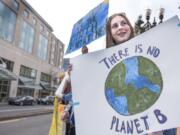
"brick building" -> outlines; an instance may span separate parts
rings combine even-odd
[[[57,77],[59,70],[63,63],[64,44],[52,33],[53,31],[52,27],[24,0],[1,0],[0,3],[0,102],[6,101],[8,97],[12,97],[26,95],[30,95],[36,98],[39,97],[43,97],[47,95],[53,95],[56,88],[57,82]]]

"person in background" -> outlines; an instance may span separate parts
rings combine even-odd
[[[109,17],[109,18],[106,25],[106,48],[112,47],[113,46],[120,45],[120,44],[125,42],[133,38],[134,36],[134,30],[128,19],[125,14],[126,13],[117,13],[113,15]],[[157,132],[148,134],[149,135],[176,135],[176,129],[174,128],[172,129],[170,129]],[[180,135],[180,130],[178,127],[177,134],[178,135]]]
[[[71,87],[70,76],[70,72],[66,71],[68,72],[65,72],[65,74],[62,80],[61,79],[61,83],[57,90],[55,94],[58,98],[59,103],[64,104],[66,107],[69,103],[70,105],[71,99]],[[65,135],[75,135],[75,127],[73,127],[69,120],[65,118],[70,116],[67,115],[69,114],[65,114],[64,111],[61,117],[63,118],[61,118],[65,123]],[[65,109],[66,111],[67,106]],[[71,66],[67,67],[70,68],[70,67]]]
[[[66,80],[64,84],[64,87],[62,87],[64,90],[62,90],[61,94],[59,94],[59,98],[60,96],[65,104],[66,102],[66,106],[61,118],[65,123],[66,121],[66,135],[73,135],[77,134],[75,132],[75,127],[74,112],[73,108],[72,93],[71,84],[70,77],[70,73],[72,69],[72,65],[69,65],[67,72],[69,74],[67,75],[68,77],[64,79]],[[88,53],[88,48],[87,46],[83,46],[81,50],[82,54],[84,54]],[[67,87],[70,89],[66,90],[67,91],[68,91],[67,93],[63,93],[63,91],[65,91],[66,88]]]
[[[83,46],[81,50],[82,54],[85,54],[89,52],[88,48],[85,44],[85,46]]]

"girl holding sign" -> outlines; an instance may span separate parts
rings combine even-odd
[[[134,37],[134,33],[133,28],[129,21],[124,13],[118,13],[109,17],[106,27],[106,48],[107,48],[118,45],[127,41]],[[151,135],[176,135],[176,129],[169,129],[167,130],[161,131],[154,133],[148,134]],[[177,135],[179,135],[180,134],[179,132],[178,134],[179,130],[178,128],[177,133]]]

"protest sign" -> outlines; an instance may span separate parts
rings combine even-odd
[[[164,23],[120,45],[92,53],[82,55],[70,60],[73,66],[71,77],[73,97],[73,102],[79,102],[79,106],[74,107],[75,112],[76,134],[79,135],[117,135],[134,134],[134,135],[147,133],[180,126],[180,109],[178,104],[180,103],[180,92],[179,88],[180,64],[179,60],[180,56],[179,49],[180,51],[180,28],[178,27],[179,21],[177,17],[173,17]]]
[[[93,9],[76,23],[74,24],[71,36],[67,50],[66,49],[66,54],[70,53],[84,46],[89,44],[93,41],[105,35],[105,29],[106,21],[108,14],[109,4],[108,0],[104,0],[103,2],[98,5],[98,6]]]

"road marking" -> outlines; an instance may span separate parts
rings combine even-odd
[[[24,118],[20,118],[22,119],[16,119],[10,120],[0,121],[0,124],[10,123],[15,122],[26,119]]]
[[[0,114],[2,112],[8,112],[21,111],[32,110],[36,110],[41,109],[48,110],[46,109],[50,110],[52,108],[29,108],[27,109],[16,109],[4,110],[0,110]]]

